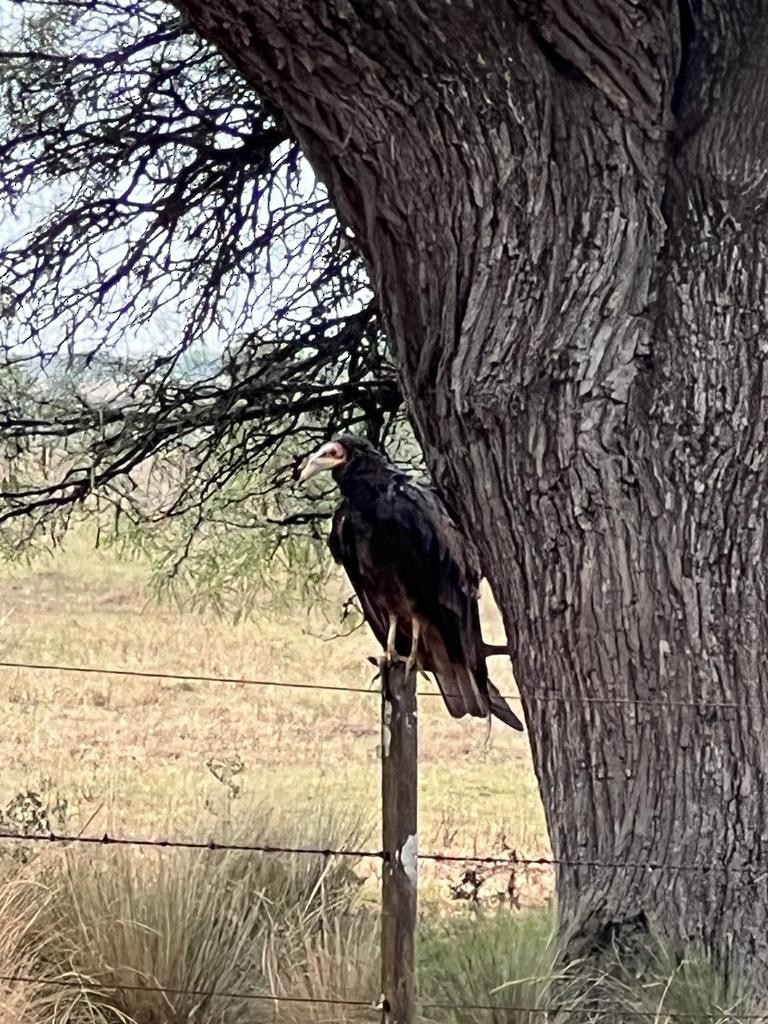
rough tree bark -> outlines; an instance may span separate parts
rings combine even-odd
[[[711,871],[560,866],[560,921],[575,953],[596,949],[619,931],[656,924],[676,939],[700,940],[757,982],[768,981],[766,847],[768,843],[765,517],[768,463],[764,454],[767,381],[766,210],[768,183],[768,5],[762,0],[209,0],[179,0],[194,26],[224,49],[255,86],[281,106],[366,253],[397,356],[409,409],[436,478],[481,539],[483,562],[506,622],[555,854],[566,861],[713,864]],[[570,694],[570,702],[541,700],[546,692]]]

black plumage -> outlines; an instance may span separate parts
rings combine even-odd
[[[396,654],[413,659],[421,670],[434,674],[448,709],[453,717],[493,715],[519,731],[523,726],[488,677],[478,606],[479,570],[475,552],[436,491],[418,483],[387,461],[385,457],[366,441],[350,434],[322,446],[308,461],[301,475],[304,480],[325,469],[331,470],[343,496],[334,514],[329,544],[333,558],[345,568],[368,623],[382,647],[387,650],[390,631]]]

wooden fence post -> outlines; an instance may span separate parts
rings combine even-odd
[[[415,1024],[415,969],[414,954],[417,902],[417,740],[416,671],[407,672],[404,662],[389,664],[384,657],[380,663],[382,694],[381,740],[383,845],[381,935],[381,969],[384,1024]]]

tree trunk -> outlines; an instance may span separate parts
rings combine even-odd
[[[574,954],[598,949],[622,930],[655,925],[677,940],[698,940],[760,984],[768,982],[764,846],[768,843],[765,537],[766,480],[765,421],[768,402],[765,203],[768,196],[768,12],[762,0],[704,0],[661,3],[648,0],[451,0],[182,0],[193,24],[224,49],[255,86],[281,106],[366,254],[395,349],[410,413],[436,479],[480,539],[482,562],[504,615],[559,872],[560,923]]]

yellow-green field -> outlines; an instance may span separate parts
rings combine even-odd
[[[376,848],[379,824],[378,701],[367,656],[378,653],[364,628],[336,639],[338,612],[349,590],[341,579],[330,587],[327,617],[279,611],[266,600],[239,624],[152,603],[147,592],[148,566],[94,550],[82,535],[50,561],[0,577],[0,661],[94,667],[93,674],[0,667],[1,831],[57,830],[98,836],[104,833],[306,846]],[[30,846],[0,842],[0,1024],[372,1024],[379,1021],[378,859],[46,844]],[[427,861],[421,867],[421,909],[417,932],[418,1024],[540,1024],[544,1008],[562,1000],[591,1024],[637,1019],[738,1022],[739,994],[705,960],[649,945],[646,977],[638,984],[636,961],[563,965],[552,937],[552,877],[545,869],[482,871],[462,862],[436,867]],[[549,850],[526,738],[500,726],[450,719],[439,698],[424,697],[420,705],[420,844],[423,852],[541,856]],[[100,670],[107,668],[363,687],[362,693],[126,677]],[[503,636],[485,598],[485,638],[499,642]],[[494,677],[503,692],[515,692],[508,666],[494,663]]]
[[[53,789],[68,802],[68,830],[217,839],[227,818],[236,823],[240,809],[268,795],[290,810],[316,804],[354,807],[369,821],[375,846],[379,817],[378,704],[369,656],[379,652],[365,627],[340,637],[339,612],[350,587],[339,577],[322,612],[280,611],[267,601],[239,623],[152,602],[147,591],[148,565],[122,559],[113,551],[99,551],[82,535],[51,559],[5,573],[0,583],[0,660],[169,672],[364,687],[371,693],[350,693],[69,673],[0,668],[0,751],[4,764],[0,807],[25,787]],[[420,701],[420,847],[450,853],[543,855],[547,850],[546,832],[526,737],[495,723],[490,731],[481,720],[451,720],[438,697]],[[540,903],[551,894],[551,877],[545,870],[531,870],[514,880],[523,904]],[[464,868],[424,870],[424,898],[449,896],[449,885],[460,881]],[[504,637],[488,596],[483,599],[486,639],[499,641]],[[501,657],[490,662],[502,693],[515,692],[510,668]],[[507,890],[509,871],[492,871],[480,891],[486,897]],[[376,864],[370,864],[372,890],[375,885]]]

